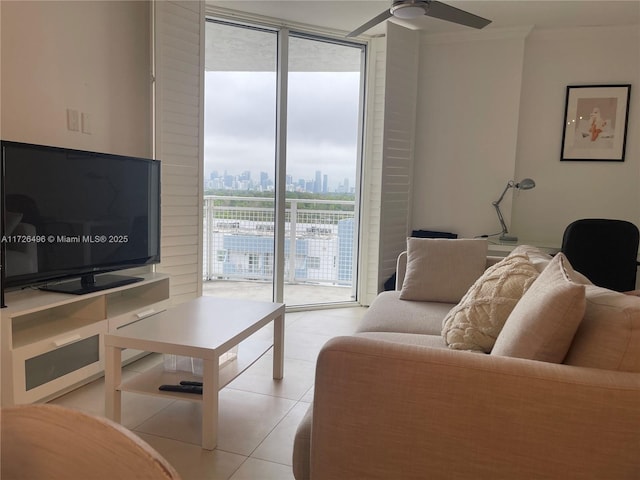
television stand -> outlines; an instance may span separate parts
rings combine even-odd
[[[49,284],[39,287],[40,290],[78,295],[86,294],[127,285],[138,282],[143,280],[143,278],[112,274],[100,275],[89,274],[81,277],[80,279],[53,284]]]
[[[47,401],[102,376],[104,368],[104,353],[103,338],[105,334],[117,332],[122,327],[164,311],[170,304],[170,280],[168,276],[160,273],[132,273],[144,280],[128,285],[83,295],[73,295],[29,289],[9,291],[6,295],[7,308],[0,312],[0,337],[1,407]],[[146,354],[138,350],[127,349],[123,352],[122,361],[128,363]]]

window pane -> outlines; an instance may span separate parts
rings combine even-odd
[[[205,175],[204,260],[205,280],[212,280],[204,287],[207,293],[234,297],[271,300],[273,275],[275,145],[276,97],[276,67],[277,35],[273,32],[207,21],[206,30],[205,93]]]
[[[355,256],[354,228],[356,224],[355,209],[359,155],[359,129],[362,49],[358,47],[336,44],[306,37],[290,36],[289,58],[287,130],[287,198],[297,206],[291,208],[292,215],[296,214],[294,231],[289,231],[289,244],[294,243],[298,258],[295,271],[286,271],[285,302],[289,305],[305,303],[291,286],[306,282],[334,288],[331,302],[354,300],[355,282],[353,271],[353,260]]]

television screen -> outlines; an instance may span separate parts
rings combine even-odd
[[[7,287],[38,284],[71,277],[81,277],[83,287],[79,291],[72,285],[63,287],[63,291],[78,293],[100,289],[96,284],[96,274],[160,262],[160,162],[155,160],[3,141],[2,146],[4,224],[2,235],[5,263],[3,285]],[[111,275],[108,287],[117,279]]]

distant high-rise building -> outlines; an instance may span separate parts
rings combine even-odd
[[[322,193],[327,193],[328,191],[328,176],[326,173],[323,177]]]
[[[316,193],[320,193],[321,191],[322,186],[321,177],[322,176],[321,171],[316,171],[315,175],[315,179],[313,192]]]
[[[260,184],[263,190],[266,190],[267,188],[269,179],[268,174],[267,172],[260,172]]]

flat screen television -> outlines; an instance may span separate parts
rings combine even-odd
[[[149,159],[6,141],[2,141],[2,227],[3,289],[30,286],[68,293],[81,294],[136,282],[141,278],[104,273],[158,263],[160,259],[160,161]]]

